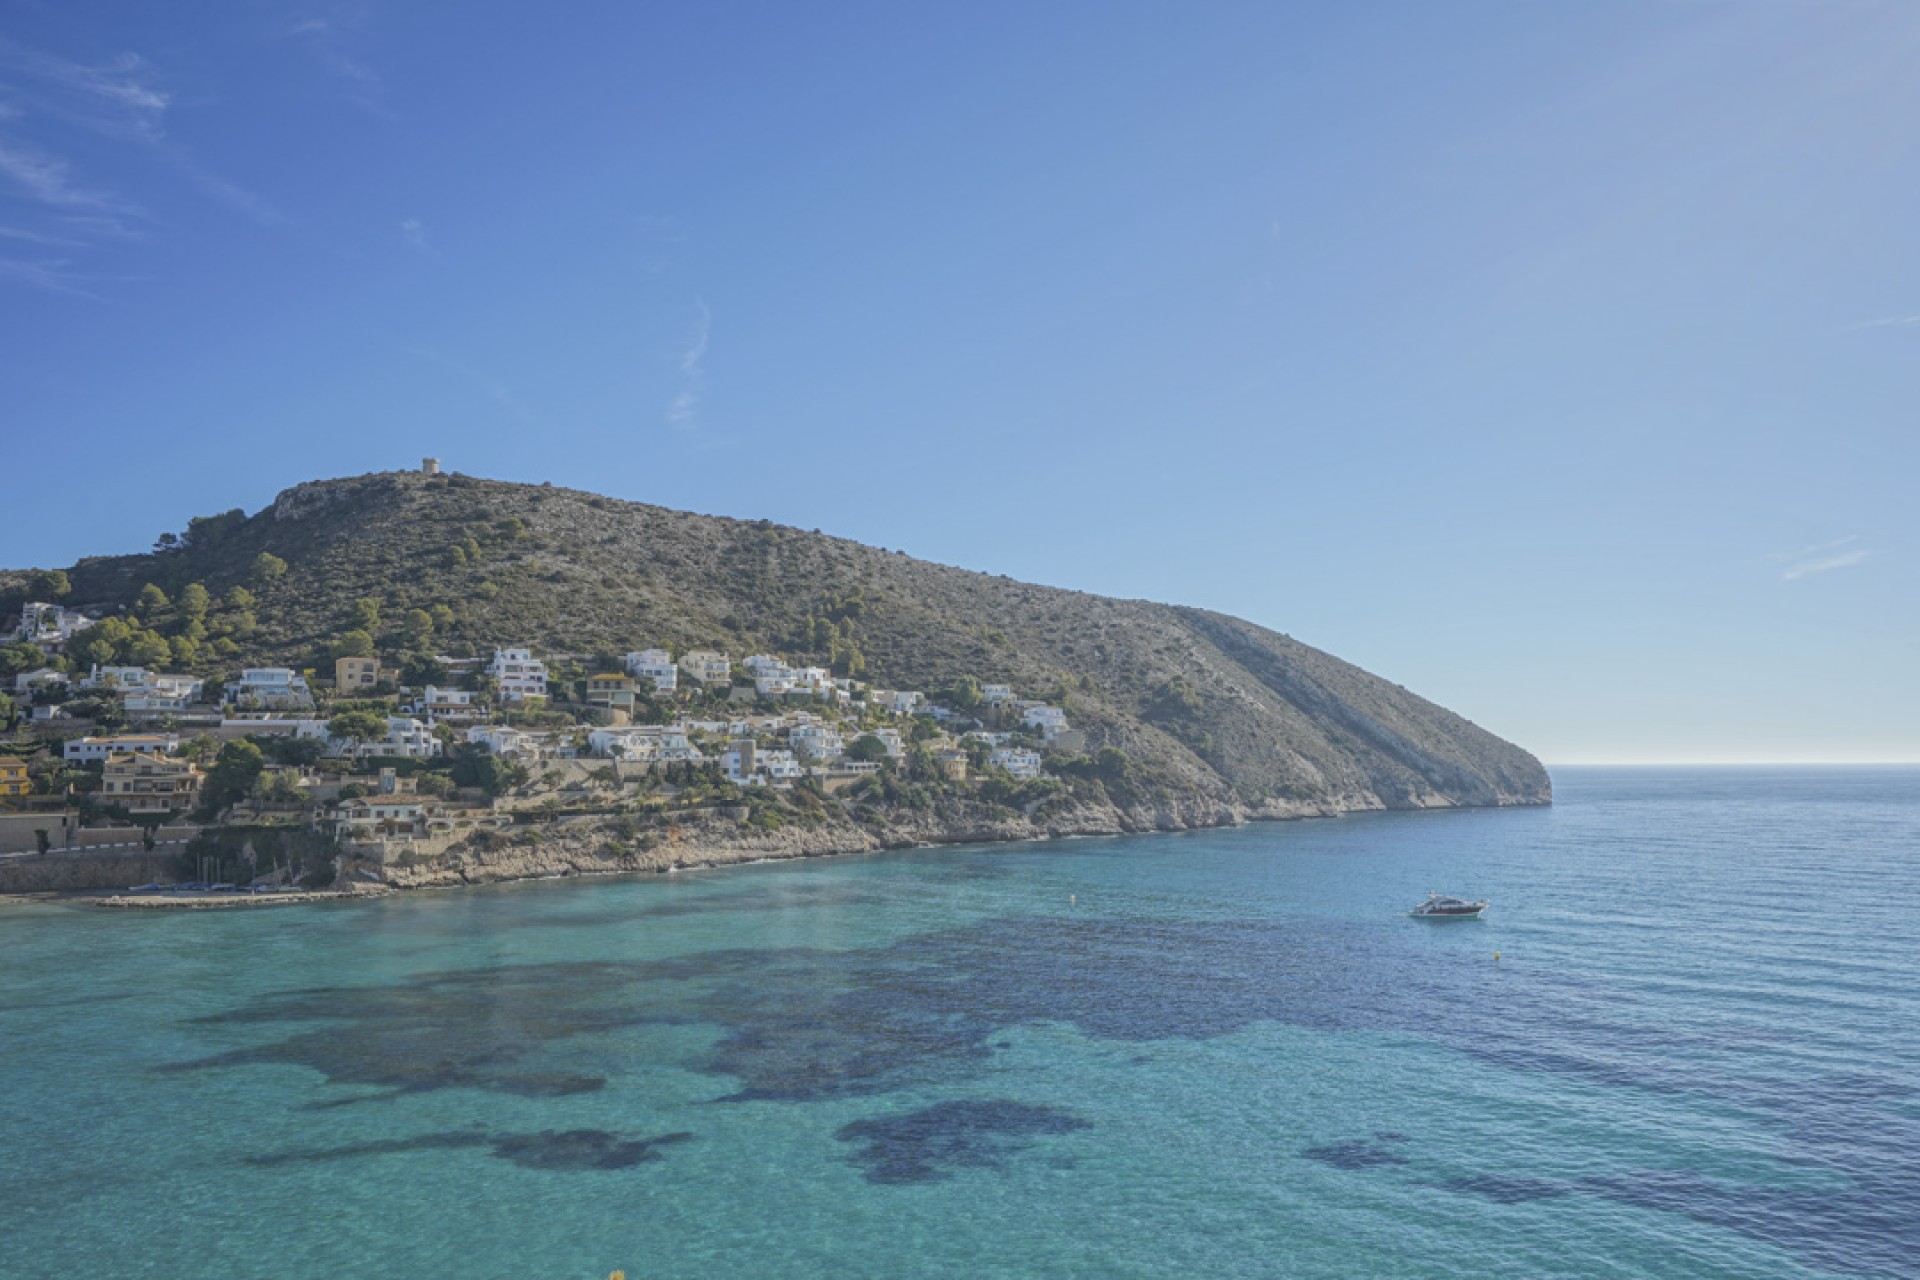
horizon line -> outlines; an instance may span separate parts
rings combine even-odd
[[[1659,768],[1694,767],[1848,767],[1920,766],[1920,758],[1880,759],[1825,759],[1712,760],[1692,759],[1648,760],[1642,759],[1594,759],[1542,761],[1543,767],[1636,767]]]

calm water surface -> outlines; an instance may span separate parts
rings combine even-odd
[[[920,852],[632,880],[521,885],[282,911],[133,917],[56,907],[0,908],[0,1277],[605,1277],[1109,1276],[1920,1277],[1920,770],[1560,770],[1552,810],[1370,816],[1183,835]],[[1492,898],[1486,920],[1432,925],[1399,914],[1431,888]]]

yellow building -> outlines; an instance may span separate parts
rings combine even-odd
[[[133,813],[157,813],[191,808],[197,801],[203,780],[202,772],[184,760],[129,753],[110,756],[104,765],[102,795],[107,804],[123,808]]]
[[[379,659],[362,657],[342,657],[335,661],[335,679],[336,691],[342,693],[372,690],[380,681],[383,673]]]
[[[26,761],[15,757],[0,757],[0,800],[9,800],[23,798],[29,794],[31,789]]]

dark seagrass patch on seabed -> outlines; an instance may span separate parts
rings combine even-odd
[[[575,1039],[647,1025],[714,1025],[721,1036],[685,1066],[736,1082],[722,1100],[795,1102],[924,1089],[974,1080],[1014,1026],[1066,1023],[1092,1038],[1136,1044],[1227,1036],[1263,1020],[1320,1028],[1395,1026],[1473,977],[1381,947],[1343,952],[1365,962],[1325,963],[1338,940],[1293,922],[1017,917],[984,920],[867,949],[735,948],[647,961],[580,961],[511,965],[422,974],[394,984],[307,989],[273,994],[198,1021],[202,1026],[287,1027],[286,1039],[244,1045],[163,1070],[209,1069],[261,1064],[307,1066],[332,1084],[371,1088],[310,1106],[349,1105],[456,1087],[547,1098],[599,1089],[606,1081],[552,1057]],[[1524,1012],[1510,992],[1502,1008],[1511,1026]]]
[[[463,1130],[416,1135],[412,1137],[247,1157],[245,1163],[259,1167],[356,1159],[421,1151],[487,1147],[492,1155],[526,1168],[555,1171],[616,1170],[663,1159],[660,1148],[692,1140],[693,1133],[679,1132],[640,1139],[626,1139],[604,1130],[582,1129],[521,1134]]]
[[[366,1086],[346,1097],[307,1105],[348,1105],[455,1087],[548,1098],[602,1088],[604,1077],[574,1067],[573,1041],[643,1026],[713,1026],[720,1036],[680,1065],[732,1081],[720,1100],[802,1102],[949,1086],[975,1080],[1015,1026],[1067,1023],[1087,1037],[1135,1045],[1223,1037],[1264,1021],[1320,1029],[1416,1028],[1511,1069],[1588,1074],[1609,1084],[1678,1084],[1677,1073],[1649,1054],[1595,1072],[1602,1052],[1539,1051],[1559,1013],[1585,989],[1548,976],[1500,993],[1498,1019],[1476,995],[1492,968],[1390,945],[1361,946],[1299,922],[1016,916],[988,919],[857,950],[740,947],[645,961],[578,961],[498,966],[418,975],[400,983],[309,989],[268,995],[198,1022],[209,1026],[286,1027],[286,1039],[250,1043],[163,1070],[187,1070],[263,1064],[310,1067],[332,1085]],[[1461,1012],[1436,1033],[1429,1010],[1441,1002]]]
[[[1590,1195],[1650,1211],[1676,1214],[1776,1246],[1815,1268],[1842,1274],[1920,1280],[1920,1135],[1920,1124],[1899,1114],[1867,1106],[1890,1091],[1842,1077],[1832,1095],[1823,1095],[1818,1080],[1802,1084],[1805,1117],[1792,1134],[1801,1142],[1791,1161],[1797,1179],[1816,1169],[1831,1176],[1830,1185],[1778,1185],[1711,1178],[1685,1169],[1646,1169],[1562,1179],[1483,1174],[1457,1178],[1442,1184],[1447,1189],[1509,1204],[1555,1197]]]
[[[1307,1148],[1301,1153],[1304,1157],[1339,1168],[1353,1170],[1407,1164],[1407,1158],[1376,1143],[1361,1139],[1356,1139],[1323,1144]]]
[[[1640,1170],[1572,1179],[1548,1179],[1485,1174],[1456,1178],[1439,1185],[1446,1189],[1509,1205],[1577,1195],[1592,1195],[1645,1210],[1673,1213],[1771,1244],[1811,1266],[1841,1274],[1911,1280],[1920,1277],[1920,1235],[1916,1234],[1910,1190],[1871,1184],[1835,1191],[1729,1183],[1678,1170]]]
[[[1456,1192],[1475,1194],[1499,1204],[1519,1204],[1537,1200],[1562,1197],[1573,1194],[1573,1188],[1568,1184],[1546,1179],[1504,1176],[1495,1174],[1482,1174],[1456,1178],[1440,1184],[1443,1189]]]
[[[1000,1168],[1013,1156],[1030,1148],[1036,1138],[1092,1128],[1089,1121],[1057,1109],[1005,1100],[955,1100],[904,1113],[876,1117],[847,1124],[834,1135],[842,1142],[862,1144],[851,1158],[864,1166],[867,1182],[896,1185],[946,1180],[958,1168]]]
[[[663,1159],[658,1148],[691,1140],[695,1136],[689,1132],[677,1132],[646,1139],[628,1140],[600,1130],[572,1130],[560,1132],[544,1131],[536,1134],[498,1135],[492,1140],[493,1154],[523,1167],[550,1170],[612,1170]]]
[[[526,1060],[544,1047],[575,1037],[632,1026],[641,1016],[635,1009],[603,1000],[633,980],[625,970],[604,964],[578,963],[485,969],[426,975],[398,985],[304,989],[261,998],[242,1008],[196,1020],[207,1025],[312,1024],[279,1041],[265,1042],[160,1069],[177,1071],[264,1064],[304,1066],[320,1073],[329,1083],[374,1086],[384,1092],[335,1100],[331,1106],[450,1088],[474,1088],[527,1097],[560,1097],[599,1090],[604,1077],[531,1065]]]

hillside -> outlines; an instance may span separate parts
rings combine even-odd
[[[378,600],[382,653],[417,647],[464,655],[511,643],[584,658],[653,645],[717,648],[735,656],[767,649],[894,688],[935,690],[964,675],[1065,704],[1092,749],[1115,746],[1158,801],[1252,815],[1376,808],[1548,803],[1551,784],[1534,757],[1429,701],[1285,636],[1219,613],[1029,585],[769,523],[695,515],[558,488],[414,473],[385,473],[299,485],[250,518],[238,512],[202,519],[152,555],[90,558],[70,567],[69,606],[132,611],[149,582],[171,598],[198,581],[220,602],[234,586],[254,594],[247,627],[226,629],[220,653],[204,646],[194,665],[211,674],[262,661],[310,666],[353,622],[355,599]],[[417,608],[438,617],[430,634],[404,631],[406,613]],[[0,576],[13,600],[24,595],[24,572]],[[278,576],[260,571],[262,552],[286,562]]]

